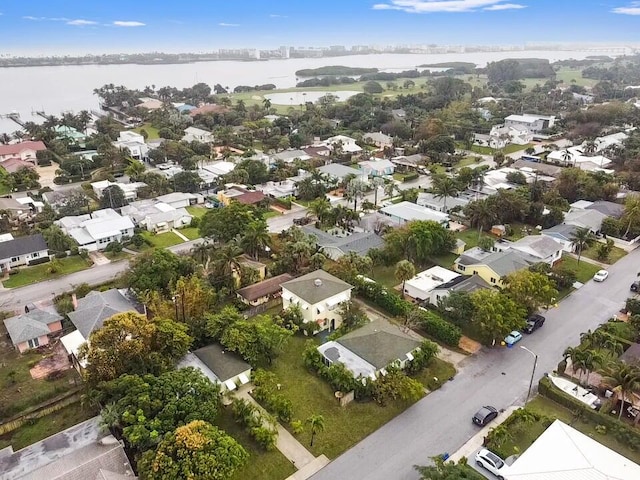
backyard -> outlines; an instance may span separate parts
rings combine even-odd
[[[193,217],[200,218],[205,215],[208,210],[206,208],[198,206],[189,206],[185,208]]]
[[[38,282],[55,278],[89,268],[91,265],[90,261],[86,260],[80,256],[72,256],[57,260],[59,267],[55,273],[50,273],[51,264],[50,262],[34,266],[30,266],[20,267],[18,273],[9,276],[9,278],[1,283],[6,288],[14,288]]]
[[[372,401],[364,402],[354,401],[344,408],[340,406],[331,387],[325,381],[308,371],[303,364],[302,355],[307,339],[301,336],[294,336],[288,343],[284,351],[268,369],[275,373],[281,385],[281,393],[293,403],[293,419],[304,421],[313,414],[323,415],[325,422],[325,430],[317,435],[313,447],[309,446],[310,442],[310,433],[308,427],[297,439],[316,456],[323,454],[332,459],[339,455],[406,409],[411,404],[400,402],[390,402],[385,408]]]
[[[83,408],[79,401],[43,417],[26,423],[19,428],[7,434],[0,437],[0,449],[11,445],[14,451],[16,451],[75,425],[95,416],[96,412],[88,408]]]
[[[81,381],[74,369],[66,370],[62,376],[53,380],[41,379],[33,379],[30,373],[30,369],[46,356],[33,350],[20,355],[8,341],[3,341],[7,337],[4,325],[0,323],[0,332],[2,340],[0,344],[0,362],[3,366],[0,370],[0,420],[4,420],[65,392],[74,384],[74,380]]]
[[[169,247],[183,243],[183,240],[173,232],[168,232],[159,234],[155,234],[148,231],[146,231],[141,234],[146,240],[150,242],[153,247],[160,248],[165,248]]]
[[[148,136],[146,140],[152,140],[160,138],[159,136],[158,129],[154,127],[149,123],[146,123],[134,129],[133,130],[133,131],[139,133],[143,130],[147,131]]]
[[[235,473],[231,480],[257,479],[272,480],[283,480],[296,471],[295,467],[278,450],[270,451],[266,451],[254,441],[252,437],[246,433],[243,427],[234,421],[231,411],[231,407],[225,407],[221,409],[216,420],[215,425],[221,428],[241,444],[249,454],[249,459],[246,465]]]

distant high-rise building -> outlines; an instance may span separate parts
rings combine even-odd
[[[288,46],[281,46],[280,48],[281,56],[283,59],[287,59],[290,58],[290,50]]]

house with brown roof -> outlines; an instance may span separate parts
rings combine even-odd
[[[225,190],[220,191],[216,194],[218,198],[225,206],[229,205],[232,200],[247,205],[256,205],[266,200],[265,194],[259,191],[249,190],[243,186],[237,185],[232,185]]]
[[[280,297],[282,292],[281,284],[293,279],[291,275],[287,273],[279,275],[242,288],[236,291],[237,297],[244,303],[251,306],[257,306],[269,302],[269,301]]]
[[[22,168],[36,168],[33,162],[23,160],[17,157],[12,157],[2,162],[0,165],[7,173],[14,173]]]
[[[19,143],[4,145],[0,145],[0,163],[11,158],[18,158],[25,161],[30,161],[37,164],[37,159],[36,155],[38,151],[43,151],[47,149],[45,145],[42,141],[27,141]]]
[[[215,104],[204,104],[199,107],[192,110],[188,113],[191,117],[195,117],[196,115],[212,113],[223,113],[229,111],[228,107],[223,105]]]

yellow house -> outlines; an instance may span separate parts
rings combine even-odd
[[[504,287],[503,278],[512,273],[529,267],[533,264],[538,263],[538,260],[531,256],[514,250],[508,250],[496,252],[488,252],[484,251],[477,246],[461,254],[454,263],[454,270],[464,275],[477,275],[490,284],[501,288]]]
[[[238,259],[238,263],[243,269],[247,269],[252,270],[256,272],[256,277],[255,282],[259,282],[264,280],[266,276],[266,265],[263,263],[252,259],[245,255],[244,255]],[[241,277],[240,272],[234,269],[232,275],[237,289],[241,283]]]

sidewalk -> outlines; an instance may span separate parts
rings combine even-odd
[[[279,423],[276,423],[278,434],[276,445],[277,449],[299,470],[286,480],[305,480],[310,477],[330,462],[324,454],[316,458],[288,431]],[[254,386],[250,383],[241,387],[235,394],[236,397],[241,398],[251,403],[263,411],[265,410],[251,397],[250,393]]]
[[[473,454],[483,446],[484,437],[488,434],[489,431],[502,423],[516,410],[523,408],[519,406],[510,406],[503,412],[499,414],[495,421],[484,427],[453,454],[451,454],[448,460],[457,462],[464,457],[466,458]]]
[[[172,229],[171,231],[179,237],[186,242],[190,241],[189,238],[188,238],[176,229]]]
[[[583,255],[580,258],[581,263],[583,260],[585,263],[589,263],[600,267],[605,269],[610,267],[611,265],[594,260]],[[564,253],[568,255],[577,260],[578,258],[577,254],[571,253]]]

